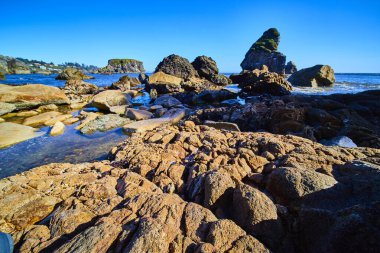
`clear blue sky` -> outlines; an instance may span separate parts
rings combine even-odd
[[[167,0],[149,1],[145,0],[123,1],[82,1],[78,0],[50,1],[46,0],[32,1],[1,1],[0,42],[0,54],[61,63],[68,61],[105,66],[108,58],[135,58],[144,61],[146,70],[153,70],[162,58],[173,53],[181,55],[192,61],[197,55],[207,55],[213,57],[217,62],[222,72],[237,72],[241,70],[239,66],[246,52],[254,41],[268,28],[277,27],[282,35],[279,50],[285,54],[288,60],[294,60],[299,67],[308,67],[319,63],[331,65],[338,72],[380,72],[380,1],[353,0],[267,1],[243,0],[215,1],[197,0],[193,1]]]

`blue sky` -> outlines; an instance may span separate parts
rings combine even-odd
[[[223,72],[239,72],[242,59],[253,42],[268,28],[277,27],[282,35],[279,50],[285,54],[288,60],[294,60],[300,68],[312,66],[316,64],[329,64],[338,72],[380,72],[380,1],[352,0],[257,1],[253,0],[185,1],[176,0],[102,1],[50,1],[46,0],[32,1],[2,1],[2,20],[0,24],[0,54],[54,62],[59,63],[68,61],[105,66],[109,58],[134,58],[142,60],[147,70],[154,70],[155,66],[166,56],[173,53],[186,57],[191,61],[198,55],[208,55],[215,59]]]

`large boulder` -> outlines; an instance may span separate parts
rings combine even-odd
[[[154,89],[160,94],[168,93],[179,92],[183,91],[181,84],[183,80],[184,79],[171,75],[167,74],[163,72],[159,71],[150,76],[148,79],[146,87],[149,90]]]
[[[86,75],[81,71],[78,69],[69,67],[65,69],[54,79],[59,80],[69,80],[73,79],[78,80],[93,79],[95,78],[87,75]]]
[[[128,100],[126,95],[121,92],[123,91],[117,90],[107,90],[102,92],[101,92],[93,97],[90,103],[95,107],[101,110],[105,111],[109,111],[111,107],[125,105],[131,104],[132,103]]]
[[[93,94],[97,92],[98,91],[98,87],[96,85],[82,81],[82,80],[71,79],[66,82],[64,88],[63,86],[63,90],[67,93],[76,94],[80,95],[81,94]]]
[[[13,86],[0,84],[0,102],[11,104],[15,105],[15,110],[28,109],[36,107],[41,105],[54,104],[68,104],[69,100],[63,91],[56,87],[49,86],[38,84],[33,84],[17,86]]]
[[[211,76],[218,74],[219,74],[219,70],[216,63],[211,57],[203,56],[199,56],[191,63],[197,72],[198,72],[199,76],[207,79],[211,78]]]
[[[297,72],[297,68],[295,63],[292,61],[290,61],[286,64],[285,69],[285,74],[292,74],[296,72]]]
[[[158,65],[155,70],[155,72],[163,72],[169,75],[175,76],[183,79],[188,80],[193,77],[198,77],[198,73],[197,72],[187,59],[182,57],[178,55],[173,54],[163,59]]]
[[[272,28],[268,30],[254,43],[246,54],[244,59],[241,64],[242,70],[249,70],[260,69],[264,65],[268,66],[270,72],[275,72],[281,74],[285,73],[286,56],[281,53],[277,51],[278,45],[280,41],[280,34],[276,28]]]
[[[333,85],[335,81],[335,77],[334,70],[328,65],[316,65],[316,66],[308,68],[302,69],[296,72],[289,77],[288,81],[292,83],[292,85],[297,86],[306,86],[310,87],[325,86],[329,86]]]
[[[292,88],[291,84],[281,75],[274,72],[269,72],[265,65],[264,65],[261,70],[257,69],[252,71],[245,71],[238,75],[231,75],[230,77],[233,82],[239,84],[239,87],[242,88],[242,93],[246,95],[269,94],[276,96],[289,95]]]

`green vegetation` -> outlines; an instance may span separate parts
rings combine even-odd
[[[0,72],[0,80],[5,80],[5,76],[4,73]]]
[[[263,33],[263,35],[252,45],[251,50],[257,51],[272,52],[277,51],[279,42],[280,34],[276,28],[272,28]]]
[[[127,63],[134,62],[142,63],[142,62],[138,60],[125,58],[126,59],[110,59],[108,62],[108,64],[113,66],[122,65]]]

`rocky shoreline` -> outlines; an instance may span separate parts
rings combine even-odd
[[[63,134],[67,125],[75,124],[75,130],[85,135],[122,127],[127,135],[124,141],[110,150],[107,160],[75,164],[65,163],[52,163],[0,180],[0,231],[12,235],[16,252],[219,252],[377,252],[380,246],[380,92],[376,90],[353,94],[336,94],[328,96],[312,96],[291,94],[294,85],[325,86],[334,82],[334,72],[329,65],[320,65],[297,71],[294,63],[286,64],[286,57],[278,52],[279,32],[275,29],[270,29],[250,47],[242,64],[243,72],[228,77],[221,74],[215,61],[209,56],[197,56],[192,62],[178,55],[167,56],[158,64],[153,74],[148,76],[143,73],[137,79],[127,75],[103,88],[83,80],[91,78],[77,69],[66,69],[58,77],[67,81],[62,89],[42,85],[0,86],[0,147],[6,147],[36,136],[39,127],[48,125],[51,137]],[[135,99],[144,92],[149,93],[150,103],[138,104]],[[232,83],[240,85],[240,92],[234,92],[227,88]],[[292,72],[292,78],[286,79],[285,72]]]

